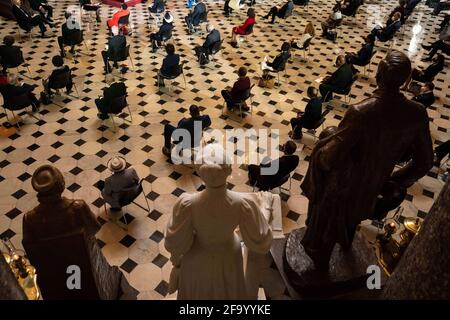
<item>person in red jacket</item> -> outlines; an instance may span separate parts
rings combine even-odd
[[[232,31],[232,36],[231,45],[234,47],[238,47],[237,39],[237,35],[246,35],[250,34],[249,27],[255,24],[256,20],[255,19],[255,12],[253,8],[249,8],[247,12],[247,18],[244,23],[244,24],[233,28]]]
[[[129,16],[130,14],[130,10],[129,12],[128,7],[124,2],[121,6],[121,9],[117,11],[113,14],[112,18],[107,21],[107,25],[110,30],[113,26],[115,26],[119,27],[119,19],[124,16]],[[126,27],[122,27],[124,34],[127,34],[127,30]]]

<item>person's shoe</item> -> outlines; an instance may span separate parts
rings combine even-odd
[[[422,46],[421,44],[422,48],[428,51],[432,49],[432,46],[428,45],[426,45],[422,44]]]
[[[100,120],[104,120],[108,119],[108,115],[106,114],[98,113],[97,116]]]
[[[230,42],[230,45],[234,48],[238,48],[239,47],[237,42]]]
[[[164,146],[163,145],[162,152],[165,156],[166,156],[170,158],[171,153],[170,149]]]

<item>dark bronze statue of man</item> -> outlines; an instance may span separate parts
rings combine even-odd
[[[393,181],[401,187],[408,187],[428,172],[433,162],[433,153],[427,113],[422,105],[408,100],[398,89],[407,80],[411,72],[411,62],[405,54],[392,50],[379,64],[376,77],[378,87],[370,98],[349,107],[336,132],[318,142],[312,153],[309,168],[301,187],[309,200],[307,227],[302,244],[318,270],[327,271],[331,254],[335,244],[339,243],[345,250],[350,248],[356,228],[360,222],[371,217],[378,194],[386,182]],[[411,160],[401,169],[394,171],[395,166],[407,153]]]

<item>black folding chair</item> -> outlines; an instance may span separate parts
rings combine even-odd
[[[107,105],[108,110],[108,114],[113,124],[113,132],[116,132],[116,126],[114,118],[115,116],[119,117],[119,115],[125,113],[122,111],[126,108],[128,109],[129,117],[130,115],[130,120],[126,119],[126,117],[122,117],[123,121],[128,121],[126,122],[132,123],[133,121],[132,114],[126,99],[128,95],[123,95],[112,100],[108,106]]]

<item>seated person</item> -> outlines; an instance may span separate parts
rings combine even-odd
[[[323,103],[332,99],[333,97],[332,93],[341,91],[348,87],[353,81],[353,75],[352,66],[345,61],[345,56],[341,55],[337,57],[335,65],[338,69],[330,76],[325,77],[319,87],[319,91],[320,91]]]
[[[92,3],[92,0],[79,0],[81,6],[83,10],[88,11],[95,11],[96,15],[96,18],[97,22],[101,22],[100,11],[101,7],[101,3]]]
[[[215,26],[209,23],[208,23],[206,27],[208,34],[202,46],[195,46],[194,50],[200,62],[201,55],[205,55],[206,57],[210,54],[211,54],[213,48],[216,43],[221,41],[221,39],[220,32],[213,27]]]
[[[23,23],[31,27],[38,26],[41,32],[41,38],[49,38],[45,33],[46,32],[45,21],[40,14],[36,13],[30,8],[25,5],[25,0],[12,0],[13,5],[12,10],[19,23]]]
[[[244,97],[245,92],[250,89],[251,86],[250,79],[247,75],[247,67],[240,67],[238,71],[238,76],[239,76],[238,80],[234,84],[232,90],[222,90],[221,93],[226,102],[228,109],[232,110],[237,102],[241,102]],[[246,105],[242,108],[246,111],[250,110]]]
[[[305,112],[298,112],[297,117],[290,120],[292,130],[288,135],[293,139],[302,139],[302,127],[308,128],[316,124],[322,117],[322,101],[320,97],[318,97],[318,90],[310,85],[307,90],[307,94],[310,99],[305,108]]]
[[[61,54],[60,53],[61,57],[65,57],[64,45],[68,45],[71,46],[70,54],[75,54],[75,44],[73,40],[74,36],[76,37],[81,31],[80,26],[77,22],[73,20],[72,13],[66,10],[65,14],[66,22],[62,25],[61,29],[62,35],[57,38]]]
[[[428,82],[423,84],[420,90],[419,94],[413,97],[412,101],[418,102],[424,105],[426,108],[431,106],[435,101],[435,97],[433,91],[435,86],[432,82]]]
[[[427,82],[432,82],[437,75],[444,69],[445,65],[445,58],[443,54],[439,54],[434,58],[433,58],[432,62],[425,70],[421,70],[417,68],[414,68],[409,79],[407,80],[402,88],[404,90],[408,89],[409,85],[412,80],[424,83]]]
[[[29,0],[30,5],[33,10],[39,12],[43,18],[44,19],[50,22],[52,22],[53,11],[53,7],[49,4],[47,0]]]
[[[370,63],[370,59],[371,59],[375,43],[375,37],[373,34],[369,34],[364,38],[365,42],[362,46],[362,48],[356,53],[346,53],[345,60],[346,58],[347,63],[354,65],[360,66],[364,66]]]
[[[446,140],[448,141],[444,142],[435,148],[435,156],[434,165],[438,167],[439,167],[441,163],[445,156],[450,156],[450,140]]]
[[[150,38],[152,45],[152,52],[156,52],[159,47],[160,47],[163,40],[167,40],[171,38],[172,34],[173,26],[173,17],[169,11],[166,11],[164,16],[163,18],[163,22],[158,32],[150,34]]]
[[[298,49],[304,49],[305,44],[308,40],[313,38],[315,35],[315,30],[313,25],[312,22],[308,22],[305,28],[304,32],[299,39],[295,39],[291,40],[290,44],[291,48]]]
[[[370,32],[380,41],[385,42],[391,40],[394,36],[396,32],[400,29],[401,25],[401,20],[400,22],[401,15],[398,11],[393,15],[392,19],[392,23],[391,24],[386,26],[386,27],[377,26]]]
[[[128,16],[130,15],[130,11],[128,10],[128,6],[124,3],[123,3],[120,10],[116,11],[113,15],[111,19],[107,20],[107,26],[110,30],[113,27],[119,27],[119,21],[121,17]],[[128,34],[128,32],[126,28],[124,27],[121,28],[124,29],[124,34]]]
[[[344,0],[341,7],[341,11],[343,15],[350,16],[355,16],[357,12],[359,7],[361,6],[362,2],[361,0]]]
[[[327,20],[321,23],[322,31],[322,36],[326,36],[328,33],[329,29],[333,29],[340,25],[342,21],[341,5],[338,1],[335,6],[333,8],[331,13],[327,19]]]
[[[162,66],[158,73],[158,83],[156,85],[164,87],[164,77],[168,78],[179,75],[180,71],[180,56],[177,54],[175,54],[175,48],[173,44],[170,43],[166,45],[166,50],[167,56],[163,60]]]
[[[274,24],[276,16],[277,17],[282,18],[286,18],[290,16],[291,15],[294,8],[294,5],[292,0],[288,0],[281,8],[279,8],[275,6],[270,9],[270,10],[265,17],[264,15],[264,19],[268,19],[271,15],[271,23]]]
[[[94,100],[98,111],[97,117],[102,120],[107,119],[110,112],[110,108],[111,102],[117,98],[127,95],[127,88],[124,82],[116,82],[115,77],[111,74],[106,74],[106,83],[108,87],[103,88],[103,97],[100,97]]]
[[[245,24],[235,27],[233,27],[232,32],[232,37],[231,44],[234,48],[238,47],[237,39],[237,35],[247,35],[250,33],[249,31],[252,26],[256,23],[255,16],[255,11],[253,8],[249,8],[247,12],[247,18],[244,23]]]
[[[294,155],[297,147],[293,141],[287,141],[281,148],[280,146],[280,151],[284,152],[284,155],[277,159],[270,161],[270,159],[265,158],[260,165],[249,164],[248,171],[249,181],[252,186],[256,185],[259,189],[264,191],[268,191],[278,186],[279,182],[290,173],[295,170],[299,163],[299,157],[296,155]],[[261,174],[261,167],[268,167],[272,165],[279,169],[275,175],[265,175]]]
[[[448,35],[443,36],[442,39],[436,41],[430,45],[422,45],[422,46],[425,50],[429,50],[428,57],[423,60],[426,61],[432,61],[433,58],[436,53],[440,50],[446,55],[450,55],[450,35],[446,34]]]
[[[245,0],[225,0],[224,5],[224,14],[227,18],[231,12],[232,14],[233,8],[237,10],[240,8],[242,8],[244,5]],[[250,6],[252,5],[251,3]]]
[[[19,83],[18,77],[14,74],[10,74],[7,78],[8,83],[0,87],[1,92],[5,100],[12,101],[17,97],[22,95],[27,94],[33,111],[37,111],[40,107],[40,103],[33,92],[35,86],[23,83]]]
[[[64,65],[64,61],[62,57],[58,55],[52,58],[52,63],[55,68],[47,79],[43,79],[44,92],[49,97],[52,93],[50,89],[54,87],[55,83],[55,77],[65,73],[70,72],[70,68],[66,65]],[[70,93],[72,89],[73,84],[72,80],[68,85],[67,83],[66,89],[67,93]]]
[[[165,1],[163,0],[154,0],[154,1],[151,6],[148,7],[149,12],[152,13],[161,13],[165,11]]]
[[[194,6],[196,5],[196,1],[194,0],[187,0],[187,1],[186,5],[188,9],[190,9]]]
[[[400,20],[402,24],[405,22],[405,14],[406,0],[399,0],[399,5],[392,10],[388,17],[388,19],[386,23],[386,25],[388,25],[392,24],[393,21],[392,20],[395,13],[398,12],[402,15],[401,16]]]
[[[448,10],[450,7],[450,0],[441,0],[437,2],[436,3],[434,7],[434,11],[433,9],[432,15],[439,15],[439,13],[443,10]]]
[[[211,125],[211,120],[208,114],[201,117],[199,107],[195,105],[191,105],[189,110],[191,117],[182,119],[178,122],[177,127],[175,127],[169,123],[164,126],[164,145],[162,149],[162,153],[168,157],[171,158],[172,140],[172,135],[178,128],[187,130],[189,132],[191,139],[190,141],[173,141],[173,145],[174,144],[182,143],[183,148],[188,148],[198,147],[200,144],[203,130]],[[196,132],[196,127],[195,123],[200,124],[201,128],[201,132]]]
[[[108,44],[105,49],[101,51],[101,52],[105,67],[105,72],[108,73],[112,72],[112,69],[109,63],[109,60],[114,60],[113,64],[114,68],[118,69],[118,62],[113,59],[118,56],[124,50],[127,45],[126,38],[124,35],[119,35],[119,29],[117,26],[113,26],[111,29],[113,36],[109,38]]]
[[[100,180],[97,184],[97,187],[101,190],[102,196],[106,203],[110,205],[112,211],[121,211],[122,205],[128,203],[136,198],[141,193],[139,177],[136,172],[132,167],[126,168],[127,164],[124,158],[119,156],[115,156],[110,159],[107,164],[108,169],[112,172],[112,175],[106,178],[104,182]]]
[[[14,46],[15,39],[11,36],[5,36],[3,39],[3,45],[0,45],[0,63],[3,68],[2,72],[6,74],[8,64],[9,66],[10,61],[16,61],[18,56],[22,57],[23,55],[21,50],[19,46]]]
[[[415,8],[422,0],[406,0],[405,11],[405,20],[412,14]]]
[[[272,62],[268,62],[268,56],[265,56],[265,57],[261,64],[261,68],[264,72],[264,70],[268,70],[274,72],[283,71],[287,62],[291,56],[290,51],[290,45],[288,42],[284,42],[281,48],[281,52],[276,56]]]
[[[185,21],[187,25],[188,29],[188,31],[190,34],[195,32],[194,27],[200,24],[201,20],[206,12],[206,6],[203,1],[204,0],[198,0],[198,2],[195,6],[193,10],[185,17]]]

